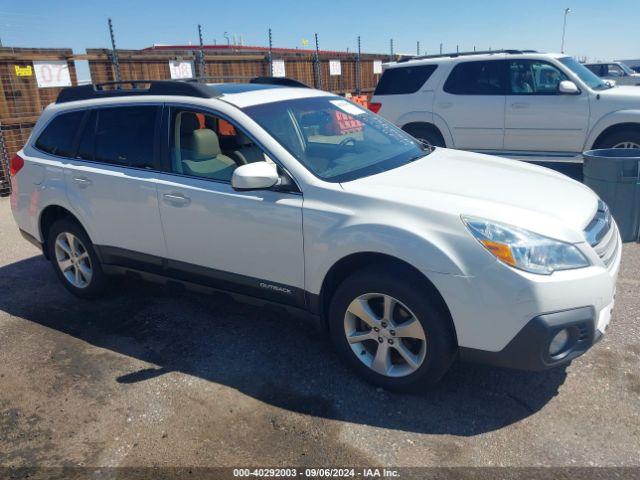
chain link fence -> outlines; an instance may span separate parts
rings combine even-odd
[[[203,77],[209,82],[245,82],[254,77],[269,76],[286,76],[311,86],[347,96],[355,95],[354,100],[363,103],[376,86],[382,61],[388,61],[388,55],[366,54],[303,49],[289,49],[228,45],[190,46],[160,46],[137,50],[87,49],[85,54],[73,54],[72,49],[49,49],[0,47],[0,197],[10,194],[9,162],[11,157],[25,144],[38,117],[44,108],[55,101],[62,87],[78,84],[75,60],[88,60],[90,82],[95,83],[132,80],[156,80]]]
[[[38,117],[44,108],[55,100],[62,87],[49,86],[60,82],[60,74],[64,75],[72,85],[78,85],[72,49],[59,49],[13,48],[1,47],[0,52],[0,196],[10,194],[9,165],[10,158],[25,144]]]

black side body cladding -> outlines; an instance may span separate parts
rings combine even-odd
[[[139,272],[145,272],[170,279],[206,286],[218,290],[230,292],[291,306],[297,308],[308,310],[305,291],[296,287],[275,283],[270,281],[178,261],[140,253],[115,247],[105,246],[93,246],[104,267],[114,266]]]

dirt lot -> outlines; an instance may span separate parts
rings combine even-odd
[[[131,280],[124,281],[104,300],[89,302],[73,298],[59,285],[50,266],[33,246],[22,240],[11,217],[7,198],[0,201],[0,466],[338,466],[343,465],[444,466],[640,466],[640,244],[625,244],[614,317],[604,340],[568,367],[535,374],[458,363],[437,388],[419,395],[398,395],[375,389],[356,378],[336,358],[328,342],[305,322],[234,302],[224,296],[173,292],[168,288]]]

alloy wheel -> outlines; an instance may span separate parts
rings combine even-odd
[[[636,149],[640,149],[640,144],[636,142],[630,141],[625,141],[614,145],[613,148],[623,148],[627,149],[631,148]]]
[[[427,345],[425,332],[420,322],[410,309],[397,299],[389,295],[376,293],[368,293],[359,296],[350,303],[344,316],[344,329],[347,340],[353,352],[360,361],[375,372],[388,377],[401,377],[409,375],[419,369],[426,357]]]
[[[90,284],[93,274],[91,260],[86,248],[80,239],[72,233],[66,232],[61,232],[57,237],[55,241],[55,253],[57,265],[65,278],[70,284],[77,288],[85,288]]]

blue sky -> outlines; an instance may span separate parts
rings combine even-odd
[[[565,51],[574,56],[605,60],[624,58],[640,58],[640,3],[636,0],[532,0],[430,1],[426,0],[386,1],[323,1],[241,0],[224,1],[114,0],[96,2],[85,0],[0,0],[0,36],[4,46],[53,47],[69,47],[82,54],[85,48],[109,47],[107,17],[113,17],[118,48],[141,48],[155,44],[185,44],[197,42],[197,24],[202,23],[206,43],[225,43],[224,33],[242,35],[245,45],[267,45],[267,28],[273,28],[274,45],[280,47],[301,47],[301,39],[313,40],[314,31],[318,33],[321,49],[355,49],[357,35],[361,35],[363,51],[388,53],[389,39],[393,37],[396,53],[414,53],[419,39],[422,52],[436,53],[442,41],[445,51],[455,51],[456,45],[462,50],[497,48],[529,48],[545,51],[560,51],[564,7],[572,8],[567,20]]]

